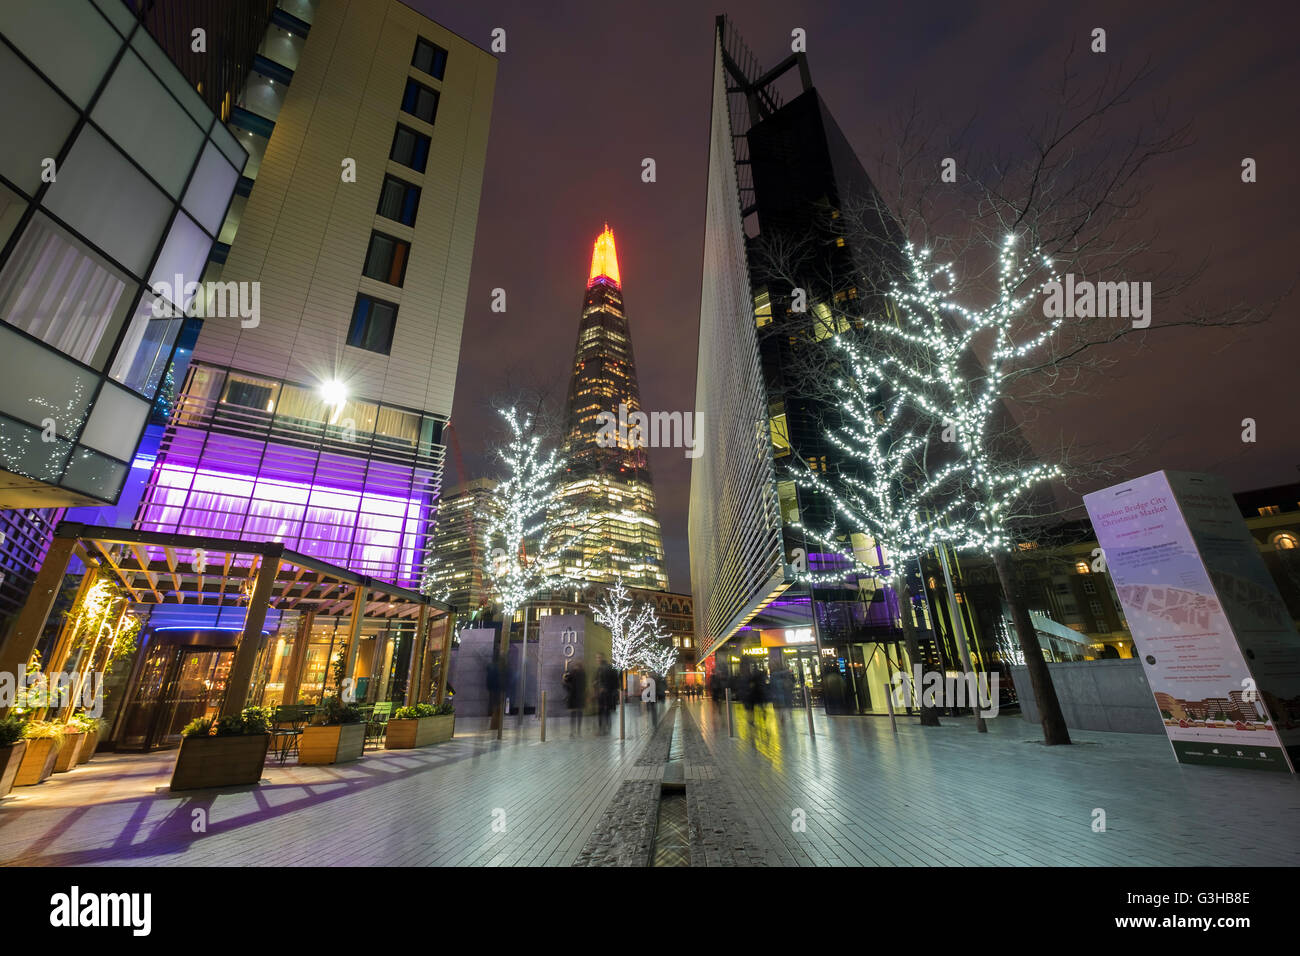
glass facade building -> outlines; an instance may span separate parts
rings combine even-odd
[[[723,17],[716,23],[709,177],[696,404],[717,437],[709,452],[692,464],[689,534],[697,632],[703,653],[725,672],[757,668],[793,671],[796,686],[823,700],[829,713],[883,712],[879,675],[909,666],[902,645],[901,616],[912,614],[925,650],[932,626],[925,603],[903,608],[892,589],[848,574],[847,561],[822,549],[800,529],[830,525],[828,503],[797,488],[793,474],[804,466],[832,473],[855,466],[840,457],[824,433],[838,409],[802,379],[825,361],[823,343],[835,334],[887,316],[888,304],[879,293],[897,273],[900,232],[814,85],[803,53],[792,54],[768,71],[761,67]],[[913,593],[922,593],[918,567],[899,567],[878,543],[859,533],[844,539],[861,562],[914,579]],[[845,229],[841,215],[858,207],[879,214],[858,232]],[[841,583],[806,585],[800,575],[832,576],[844,567]],[[777,88],[782,79],[797,80],[787,100]],[[787,251],[786,261],[772,262],[774,252]]]
[[[40,507],[116,503],[180,332],[191,295],[175,276],[199,277],[248,156],[126,7],[116,0],[55,0],[38,4],[4,4],[0,12],[0,111],[8,130],[0,152],[0,507]]]

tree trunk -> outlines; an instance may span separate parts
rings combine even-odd
[[[898,596],[905,644],[909,658],[909,663],[913,668],[920,663],[924,672],[926,662],[922,658],[915,627],[914,612],[909,584],[905,573],[901,568],[896,575],[896,592]],[[925,704],[921,687],[916,685],[913,689],[913,699],[919,704],[920,722],[922,726],[940,726],[938,709]],[[907,678],[912,678],[910,673]]]
[[[1030,678],[1033,694],[1040,716],[1045,743],[1049,745],[1069,745],[1071,741],[1055,689],[1024,599],[1020,583],[1014,572],[1010,554],[1004,550],[993,553],[993,559],[1005,597],[1011,612],[1016,634]]]

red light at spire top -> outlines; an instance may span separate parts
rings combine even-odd
[[[601,279],[611,282],[617,287],[621,288],[621,283],[613,233],[606,222],[604,230],[597,238],[594,245],[588,287],[589,288]]]

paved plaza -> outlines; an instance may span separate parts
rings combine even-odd
[[[752,721],[736,707],[731,737],[722,711],[705,702],[691,701],[659,715],[658,733],[638,703],[627,706],[628,740],[596,736],[593,720],[572,740],[566,722],[551,720],[546,743],[531,717],[521,732],[512,720],[500,742],[482,721],[459,720],[453,741],[416,751],[370,751],[358,762],[335,766],[268,765],[260,787],[172,794],[166,790],[175,752],[147,755],[101,754],[91,763],[0,801],[0,862],[12,865],[638,865],[647,861],[655,829],[653,804],[660,784],[685,786],[689,852],[657,855],[693,865],[1145,865],[1295,865],[1300,863],[1300,785],[1290,776],[1178,765],[1162,736],[1076,732],[1072,748],[1046,748],[1036,729],[1011,714],[989,722],[990,734],[978,735],[969,720],[946,719],[939,729],[901,720],[895,736],[887,719],[818,716],[810,737],[805,712],[767,713]],[[1105,831],[1094,827],[1103,810]]]

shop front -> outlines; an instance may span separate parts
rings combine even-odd
[[[323,696],[338,695],[364,703],[442,700],[447,688],[442,663],[450,654],[453,609],[443,602],[285,549],[280,543],[197,537],[64,522],[60,525],[34,590],[0,652],[0,665],[22,670],[35,660],[49,673],[59,672],[78,656],[101,662],[119,647],[117,619],[143,622],[139,646],[120,684],[110,679],[104,714],[111,724],[104,742],[121,749],[145,751],[179,745],[183,728],[194,719],[238,714],[245,706],[318,703]],[[82,574],[72,614],[53,615],[54,601],[66,574]],[[91,613],[77,610],[106,588],[115,596],[112,602],[98,601],[92,628],[79,626]]]

